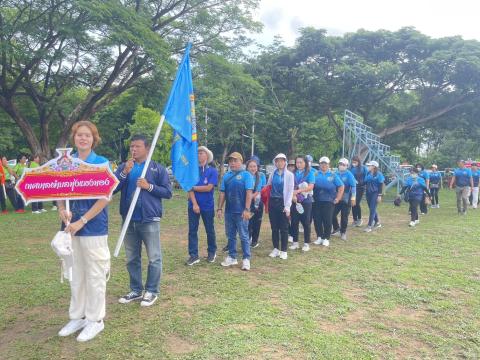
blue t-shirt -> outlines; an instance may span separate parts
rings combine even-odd
[[[261,192],[261,190],[265,187],[267,182],[266,177],[266,175],[262,172],[258,172],[259,179],[257,183],[256,176],[257,175],[252,175],[254,186],[256,182],[256,186],[253,191],[254,192]]]
[[[344,186],[344,185],[339,176],[330,170],[328,170],[325,174],[319,170],[315,178],[314,193],[314,198],[316,202],[334,202],[337,192],[338,187]]]
[[[338,174],[345,186],[344,193],[342,200],[343,201],[348,203],[351,199],[356,197],[356,192],[357,182],[354,176],[349,170],[344,170],[346,171],[339,171]]]
[[[432,187],[432,185],[439,185],[441,182],[441,173],[437,171],[433,171],[430,175],[430,187]],[[439,186],[434,186],[437,187]]]
[[[140,164],[135,162],[133,167],[130,172],[128,177],[126,190],[127,194],[126,198],[127,198],[128,203],[131,203],[134,193],[136,189],[137,185],[136,186],[137,181],[140,177],[146,163],[144,162]],[[138,222],[142,220],[142,206],[141,201],[137,201],[131,220]]]
[[[281,176],[280,173],[279,175],[277,168],[274,172],[272,180],[272,184],[271,197],[274,198],[283,198],[284,180],[285,169]]]
[[[473,171],[472,169],[473,185],[474,187],[478,187],[479,186],[480,178],[480,170]]]
[[[294,174],[295,178],[295,189],[298,189],[298,185],[304,182],[305,182],[310,185],[311,184],[315,184],[315,173],[314,169],[310,169],[308,173],[306,174],[305,175],[305,170],[296,170]],[[313,196],[310,195],[306,196],[302,203],[308,203],[312,202],[312,197]]]
[[[379,171],[374,175],[370,172],[366,175],[365,181],[367,188],[367,193],[379,193],[381,190],[381,185],[384,183],[385,179],[384,175]]]
[[[226,205],[225,212],[236,214],[242,214],[246,206],[246,196],[247,190],[253,190],[254,186],[254,180],[251,174],[247,171],[228,171],[222,179],[220,191],[225,193]]]
[[[427,189],[426,184],[426,182],[424,178],[420,176],[414,178],[410,175],[406,180],[404,185],[410,187],[410,194],[409,192],[410,199],[415,200],[422,200],[423,196],[424,190]]]
[[[454,175],[456,179],[456,185],[460,187],[470,186],[470,179],[472,175],[471,169],[465,168],[462,169],[458,168],[454,171]]]
[[[200,166],[199,169],[199,180],[196,186],[205,186],[210,184],[214,186],[211,191],[207,192],[194,192],[195,197],[198,205],[201,211],[210,211],[214,210],[214,188],[218,183],[218,170],[214,167],[207,166],[204,167]],[[190,209],[194,206],[189,198],[188,202],[188,206]]]
[[[368,171],[367,167],[363,165],[360,165],[355,167],[351,166],[350,171],[354,176],[357,182],[357,187],[363,187],[365,184],[365,179],[368,173]]]
[[[422,170],[419,174],[419,176],[426,180],[429,180],[430,179],[430,175],[428,171],[424,170]]]

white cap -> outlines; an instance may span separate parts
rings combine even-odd
[[[368,166],[373,166],[377,168],[379,167],[379,163],[376,161],[371,161],[366,164]]]
[[[285,159],[283,160],[287,161],[287,158],[285,154],[281,153],[280,153],[276,155],[274,159],[274,161],[278,159]]]
[[[330,164],[330,159],[328,157],[324,156],[320,158],[319,163],[325,163]]]
[[[348,159],[344,158],[342,158],[339,160],[339,164],[343,164],[347,166],[349,165],[349,163]]]

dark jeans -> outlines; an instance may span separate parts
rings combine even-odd
[[[304,243],[306,244],[310,243],[311,232],[311,228],[312,204],[311,202],[303,203],[302,205],[304,209],[304,213],[300,215],[296,209],[296,205],[292,203],[291,212],[291,228],[292,232],[293,242],[299,242],[299,223],[301,223],[304,229]]]
[[[428,210],[428,208],[426,202],[426,194],[424,193],[420,203],[420,209],[421,213],[427,214]]]
[[[15,190],[12,186],[12,188],[7,187],[9,186],[8,182],[5,184],[6,188],[6,192],[7,196],[11,203],[14,209],[16,210],[18,209],[17,200],[17,195]],[[3,195],[3,188],[2,190],[2,197]]]
[[[314,212],[313,217],[314,215],[317,236],[327,240],[330,239],[331,232],[332,226],[332,221],[333,213],[335,205],[331,202],[320,201],[315,202]]]
[[[333,228],[333,232],[340,230],[342,234],[346,233],[348,224],[348,218],[350,213],[351,205],[350,201],[347,203],[342,201],[335,205],[332,221]],[[341,217],[340,226],[337,218],[339,213],[341,214]]]
[[[6,211],[6,194],[4,194],[3,188],[0,188],[0,203],[1,209],[2,211]]]
[[[269,204],[269,217],[271,226],[272,234],[272,239],[273,247],[282,251],[286,252],[287,250],[288,241],[289,221],[284,211],[284,203],[283,198],[271,198]]]
[[[251,244],[254,245],[258,243],[263,216],[263,212],[264,208],[263,203],[260,203],[258,209],[257,209],[253,206],[252,205],[251,210],[253,215],[251,219],[250,218],[248,228],[249,232],[249,235],[251,239]]]
[[[415,221],[419,219],[418,213],[418,209],[420,204],[422,200],[418,199],[412,199],[408,202],[410,203],[410,207],[409,209],[411,216],[411,221]]]
[[[130,289],[140,295],[144,288],[142,280],[142,261],[141,257],[142,249],[142,242],[144,243],[148,258],[148,262],[147,279],[145,285],[145,290],[158,295],[162,271],[162,257],[160,241],[160,222],[141,223],[132,221],[127,230],[125,238],[125,247],[127,262],[127,268],[130,278]]]
[[[32,211],[38,211],[43,209],[43,202],[33,202],[32,205]]]
[[[355,206],[352,207],[352,213],[354,221],[357,221],[362,219],[361,206],[361,201],[362,201],[365,190],[365,188],[363,187],[357,187],[356,198],[356,202]]]
[[[377,203],[378,194],[377,192],[371,193],[367,192],[366,197],[369,209],[369,219],[368,226],[372,226],[375,224],[379,223],[379,219],[377,211],[378,201]]]
[[[205,210],[200,212],[200,214],[196,214],[191,208],[188,208],[189,231],[188,236],[188,249],[190,257],[198,257],[198,232],[200,217],[201,217],[204,225],[207,236],[207,248],[208,254],[215,254],[217,249],[216,241],[216,237],[214,225],[214,210]]]
[[[439,188],[430,188],[430,190],[432,201],[432,205],[438,205],[439,203]]]

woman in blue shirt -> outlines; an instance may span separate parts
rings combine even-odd
[[[264,173],[259,171],[260,162],[258,157],[254,156],[246,163],[246,170],[251,174],[254,180],[254,188],[252,196],[252,201],[251,205],[250,210],[253,215],[249,222],[249,226],[248,226],[251,244],[251,249],[258,247],[258,243],[263,215],[264,210],[264,206],[261,200],[261,191],[266,184],[266,177]]]
[[[471,168],[473,183],[471,194],[472,199],[471,202],[473,209],[477,209],[479,198],[479,188],[480,176],[480,172],[478,168],[478,164],[475,162],[471,163]]]
[[[66,211],[64,202],[58,201],[59,213],[65,227],[65,231],[71,233],[72,237],[73,257],[73,266],[71,286],[71,296],[69,314],[71,320],[59,331],[59,336],[68,336],[83,329],[76,339],[81,342],[91,340],[104,329],[105,303],[107,275],[110,268],[110,254],[107,241],[108,235],[108,215],[107,206],[109,201],[105,199],[93,200],[71,200],[71,214]],[[77,151],[73,156],[92,164],[101,164],[109,161],[105,158],[96,154],[93,150],[100,141],[100,137],[96,126],[89,121],[79,121],[72,126],[71,137]]]
[[[431,208],[440,208],[439,199],[439,191],[442,185],[442,178],[441,174],[438,170],[437,165],[433,164],[431,168],[430,179],[429,188],[431,196],[432,202]]]
[[[343,196],[341,201],[335,205],[335,207],[332,221],[333,227],[332,235],[340,235],[342,240],[347,240],[346,234],[348,223],[348,219],[351,206],[355,205],[357,188],[357,183],[355,177],[348,169],[349,161],[345,158],[339,160],[338,169],[338,175],[344,184],[345,187]],[[341,216],[341,220],[339,225],[337,217],[340,212]]]
[[[411,216],[410,227],[415,227],[419,222],[418,209],[425,195],[425,194],[430,197],[430,194],[424,178],[419,176],[419,172],[418,168],[412,168],[410,176],[406,180],[400,194],[407,192],[409,205],[410,205],[409,210]]]
[[[366,196],[370,214],[369,215],[369,220],[367,228],[364,230],[367,232],[371,232],[375,228],[380,228],[381,226],[377,211],[377,205],[381,202],[383,194],[383,188],[385,179],[383,174],[379,170],[379,163],[376,161],[370,161],[367,165],[369,172],[366,177],[365,181],[366,185]]]
[[[352,159],[352,163],[350,169],[350,171],[354,176],[357,182],[356,193],[356,198],[354,203],[352,203],[353,226],[360,227],[363,223],[362,219],[361,204],[362,199],[365,193],[365,179],[368,173],[367,167],[363,165],[359,157],[355,155]]]
[[[344,191],[344,185],[339,176],[330,170],[330,161],[328,157],[322,157],[320,160],[320,168],[315,179],[314,190],[314,198],[315,204],[314,213],[315,223],[317,227],[316,231],[319,238],[313,244],[318,245],[329,246],[329,240],[331,235],[333,214],[335,205],[341,201]]]
[[[430,181],[430,176],[429,172],[425,170],[423,164],[419,163],[415,165],[415,166],[418,171],[418,175],[424,179],[428,190],[429,187]],[[422,215],[426,215],[428,211],[428,207],[426,201],[426,197],[424,193],[420,205],[420,211]]]
[[[295,184],[293,196],[293,202],[291,208],[291,229],[292,231],[293,243],[290,247],[291,250],[299,249],[299,224],[302,224],[304,231],[304,243],[302,250],[305,252],[310,250],[309,246],[311,234],[311,223],[312,201],[313,189],[315,181],[314,173],[311,169],[306,158],[299,156],[297,156],[295,160],[294,181]]]

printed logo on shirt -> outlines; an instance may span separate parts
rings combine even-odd
[[[151,167],[150,170],[154,172],[158,172],[158,169],[154,167]]]
[[[326,179],[330,182],[332,182],[334,178],[332,177],[334,176],[330,176]]]
[[[237,180],[241,180],[242,178],[242,176],[241,175],[237,175],[236,178]]]

